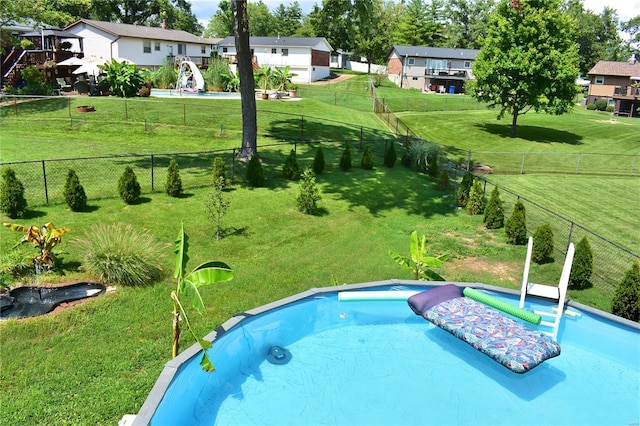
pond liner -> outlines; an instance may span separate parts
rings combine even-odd
[[[86,282],[82,282],[65,286],[55,287],[47,287],[27,286],[15,288],[9,292],[9,296],[5,297],[2,309],[0,312],[0,319],[16,318],[17,319],[38,316],[50,312],[60,304],[97,296],[105,292],[106,288],[103,284]]]

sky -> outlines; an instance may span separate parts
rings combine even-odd
[[[627,21],[632,18],[640,14],[640,0],[583,0],[584,7],[593,11],[599,13],[607,6],[617,10],[619,18],[623,21]],[[214,0],[190,0],[192,7],[192,11],[201,23],[205,26],[218,9],[218,1]],[[306,14],[310,12],[314,4],[322,4],[322,0],[298,0],[302,10],[302,12]],[[294,2],[293,1],[283,0],[262,0],[268,7],[272,11],[281,3],[286,6]],[[252,2],[257,2],[257,0],[248,0]]]

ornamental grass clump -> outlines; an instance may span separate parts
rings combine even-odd
[[[171,159],[168,168],[167,173],[166,192],[169,196],[174,197],[179,197],[183,192],[182,180],[181,179],[177,162],[173,159]]]
[[[140,195],[141,191],[140,184],[139,184],[135,173],[130,166],[126,166],[124,173],[121,176],[118,182],[118,192],[122,200],[127,204],[131,204],[135,202]]]
[[[7,166],[2,173],[2,181],[0,184],[0,211],[6,213],[8,217],[14,219],[23,217],[27,209],[27,202],[24,196],[24,187],[21,181],[17,178],[14,170]]]
[[[67,175],[64,188],[64,194],[65,202],[72,211],[77,212],[85,210],[87,205],[87,197],[84,188],[80,183],[79,178],[73,169],[69,169]]]
[[[163,279],[162,260],[168,248],[168,244],[159,243],[149,231],[135,228],[129,224],[118,223],[111,225],[100,224],[88,231],[80,238],[72,241],[82,254],[82,264],[81,269],[91,276],[106,284],[118,284],[126,286],[141,286],[148,285]]]

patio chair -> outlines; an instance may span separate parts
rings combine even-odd
[[[74,86],[75,90],[80,94],[88,94],[90,89],[89,84],[85,81],[77,81]]]
[[[70,92],[72,89],[72,85],[63,78],[59,77],[55,79],[57,80],[56,81],[59,89],[63,92]]]

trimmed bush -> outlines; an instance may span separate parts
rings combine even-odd
[[[504,210],[498,187],[494,186],[484,211],[484,215],[483,222],[487,229],[498,229],[504,227]]]
[[[457,203],[459,207],[466,207],[469,197],[469,193],[474,180],[473,176],[470,172],[466,172],[462,178],[456,195]]]
[[[385,152],[384,161],[384,165],[389,168],[393,168],[394,167],[397,160],[397,156],[395,148],[395,144],[394,141],[391,141]]]
[[[12,219],[24,217],[23,216],[27,209],[27,202],[24,196],[24,187],[21,181],[17,179],[15,171],[7,166],[2,173],[2,181],[0,185],[0,210],[8,215]]]
[[[608,105],[605,109],[606,112],[613,112],[615,109],[616,108],[612,105]]]
[[[72,241],[72,243],[77,245],[82,256],[82,269],[91,276],[106,284],[118,284],[126,286],[139,286],[148,285],[162,280],[164,274],[162,270],[163,258],[169,245],[158,243],[148,231],[135,228],[129,224],[120,224],[107,225],[101,224],[90,230],[86,231],[83,237]]]
[[[168,195],[172,197],[176,197],[180,196],[183,192],[182,182],[179,174],[179,170],[177,162],[173,159],[171,159],[168,168],[167,174],[166,191]]]
[[[64,193],[65,202],[72,211],[76,212],[85,210],[87,205],[87,197],[84,188],[80,183],[79,178],[73,169],[69,169],[67,174],[63,193]]]
[[[448,188],[449,184],[449,178],[448,173],[446,169],[444,169],[441,173],[439,178],[438,187],[439,190],[445,190]]]
[[[373,153],[370,145],[366,145],[363,154],[361,162],[361,167],[365,170],[372,170],[374,166],[373,157]]]
[[[246,178],[249,184],[253,187],[262,187],[265,181],[263,168],[261,163],[257,155],[253,155],[247,164],[246,171]]]
[[[605,99],[601,98],[601,99],[596,100],[595,105],[597,110],[600,111],[605,111],[608,104],[608,101]]]
[[[118,182],[118,192],[122,200],[127,204],[131,204],[137,200],[141,193],[141,189],[139,184],[135,173],[130,166],[126,166],[125,170],[123,174],[120,178]]]
[[[316,175],[321,173],[324,171],[325,167],[325,161],[323,151],[321,146],[318,146],[314,158],[313,166],[313,170]]]
[[[505,223],[505,232],[507,237],[507,241],[509,244],[520,245],[525,245],[527,242],[526,215],[525,205],[519,199],[515,204],[513,213],[507,220]]]
[[[296,157],[296,153],[294,149],[292,149],[289,154],[285,161],[283,168],[283,174],[286,179],[290,180],[294,180],[298,179],[300,173],[300,169],[297,162]]]
[[[439,170],[438,160],[438,156],[437,155],[429,158],[428,166],[427,169],[427,175],[434,179],[438,176]]]
[[[627,319],[633,321],[640,322],[640,264],[636,259],[631,268],[625,273],[624,277],[616,289],[613,300],[612,309],[613,314]]]
[[[227,182],[226,177],[225,165],[224,160],[220,157],[215,157],[213,164],[213,182],[214,186],[220,183],[220,178],[222,178],[222,186],[225,187]]]
[[[541,224],[535,231],[533,235],[533,240],[532,259],[535,263],[540,264],[546,263],[551,261],[554,247],[554,237],[552,229],[549,224]]]
[[[469,215],[475,215],[480,214],[484,212],[485,200],[483,188],[479,180],[475,179],[472,185],[469,195],[469,200],[467,204],[467,210]]]
[[[586,236],[585,236],[576,244],[575,251],[569,282],[569,288],[574,289],[584,289],[591,286],[590,279],[593,269],[593,255],[590,245]]]
[[[586,105],[586,109],[591,111],[596,110],[596,105],[594,103],[590,103]]]
[[[340,161],[340,169],[343,171],[349,171],[352,169],[352,165],[350,149],[349,143],[347,142],[345,146],[345,148],[341,156]]]
[[[320,192],[316,184],[314,175],[311,169],[307,167],[304,171],[300,183],[297,196],[296,197],[296,201],[299,211],[305,214],[313,214],[317,212],[317,203],[321,198]]]

